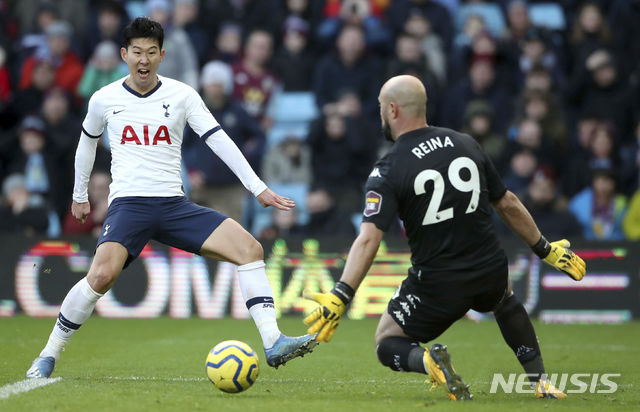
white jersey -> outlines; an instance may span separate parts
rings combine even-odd
[[[143,96],[129,87],[123,78],[100,89],[90,98],[88,112],[82,125],[84,134],[92,138],[99,138],[107,128],[112,157],[111,171],[112,181],[110,186],[109,203],[115,198],[124,196],[165,197],[184,195],[181,177],[181,147],[183,140],[183,132],[187,123],[201,138],[206,139],[215,134],[228,139],[198,93],[192,88],[183,83],[166,77],[158,76],[159,80],[157,86]],[[250,182],[242,181],[247,186],[257,187],[255,180],[265,186],[251,170]],[[228,161],[216,150],[223,160]]]

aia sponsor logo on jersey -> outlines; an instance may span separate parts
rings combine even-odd
[[[130,143],[134,143],[137,145],[157,145],[164,141],[165,144],[172,145],[168,129],[165,125],[161,125],[155,132],[152,139],[150,139],[149,126],[144,124],[142,131],[142,141],[139,136],[139,135],[133,127],[129,125],[124,127],[122,134],[121,144]]]

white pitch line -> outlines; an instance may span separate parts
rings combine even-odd
[[[168,382],[175,381],[181,382],[198,381],[206,381],[206,378],[184,377],[163,378],[161,377],[141,377],[133,376],[125,377],[110,376],[102,378],[96,378],[99,379],[115,380],[134,381],[170,381]]]
[[[11,384],[6,385],[0,388],[0,400],[9,398],[10,396],[25,392],[60,381],[63,378],[59,377],[54,378],[49,378],[27,379]]]

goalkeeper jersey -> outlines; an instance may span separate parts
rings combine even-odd
[[[409,132],[400,136],[386,155],[376,163],[366,183],[366,198],[363,221],[374,223],[379,229],[386,231],[397,215],[403,221],[412,254],[411,260],[413,265],[427,271],[454,271],[474,269],[497,259],[504,259],[504,253],[500,247],[493,227],[491,202],[500,199],[507,191],[493,165],[473,137],[446,128],[426,127]]]

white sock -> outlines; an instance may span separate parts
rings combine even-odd
[[[277,323],[272,290],[266,274],[264,261],[261,260],[244,265],[238,266],[237,271],[240,288],[250,314],[254,321],[262,338],[264,348],[271,348],[280,335],[280,333]]]
[[[63,301],[57,321],[51,333],[47,344],[40,354],[42,357],[52,356],[58,361],[60,353],[75,332],[90,316],[93,311],[97,300],[104,295],[93,290],[85,277],[75,284],[68,293]]]

